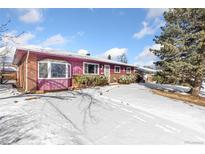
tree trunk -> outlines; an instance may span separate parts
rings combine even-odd
[[[200,86],[196,87],[193,87],[192,90],[191,94],[195,96],[199,96],[200,88]]]
[[[4,73],[0,72],[0,84],[4,83],[3,82],[3,74]]]
[[[202,81],[203,80],[199,77],[195,77],[195,81],[194,86],[192,89],[192,90],[191,94],[195,96],[199,96],[200,89]]]

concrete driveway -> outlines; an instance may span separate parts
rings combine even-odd
[[[50,93],[42,95],[30,95],[15,97],[0,98],[0,143],[3,144],[205,144],[205,108],[174,100],[153,94],[151,90],[142,85],[134,84],[129,85],[121,85],[91,88],[78,91],[69,91]]]

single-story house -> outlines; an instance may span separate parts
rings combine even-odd
[[[135,66],[130,64],[123,63],[101,58],[97,58],[85,55],[81,55],[76,53],[72,53],[67,51],[63,51],[48,49],[26,48],[17,48],[14,57],[13,62],[17,67],[17,85],[25,91],[29,92],[38,90],[47,91],[54,90],[69,89],[74,85],[72,80],[75,75],[104,75],[108,78],[109,82],[113,82],[121,76],[128,74],[133,74],[135,71]]]
[[[14,80],[15,81],[17,76],[16,71],[16,67],[15,66],[6,64],[5,66],[0,66],[0,80],[4,80],[3,81],[5,80],[7,82],[9,80]]]
[[[141,79],[140,83],[141,82],[153,82],[153,77],[156,73],[160,71],[160,70],[155,69],[151,68],[144,67],[140,66],[137,66],[136,69],[138,73],[139,75],[140,73]]]

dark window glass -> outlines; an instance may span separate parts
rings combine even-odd
[[[46,63],[39,63],[39,77],[42,78],[48,78],[48,64]]]
[[[85,74],[98,74],[98,65],[92,64],[85,64],[85,69],[84,67],[85,71],[84,69]]]
[[[120,72],[120,67],[116,66],[115,68],[115,72],[118,73]]]
[[[66,64],[51,63],[51,78],[65,78],[66,76]]]

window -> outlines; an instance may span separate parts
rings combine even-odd
[[[114,69],[114,73],[120,73],[121,71],[121,70],[120,66],[115,66]]]
[[[70,71],[71,67],[69,63],[53,61],[40,61],[38,67],[39,67],[38,78],[43,79],[55,79],[59,78],[61,79],[70,78]]]
[[[39,63],[39,78],[48,78],[48,64],[46,63]]]
[[[66,64],[52,63],[51,64],[51,77],[54,78],[66,78]]]
[[[91,63],[84,63],[84,74],[97,75],[99,74],[99,64]]]
[[[126,73],[131,73],[131,67],[127,67],[126,69]]]

